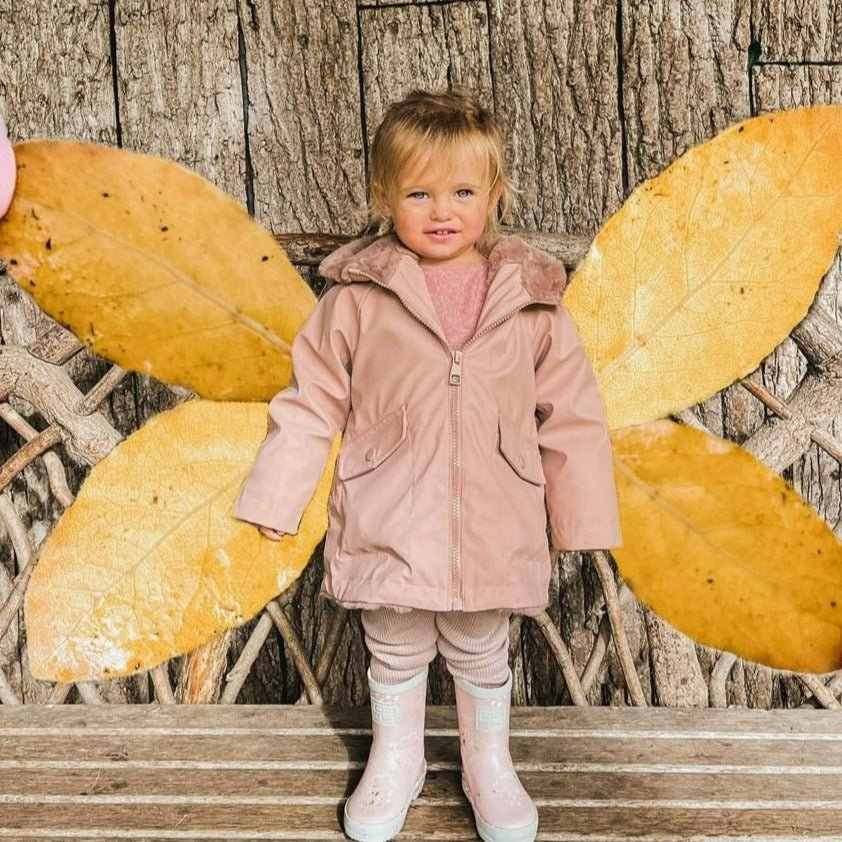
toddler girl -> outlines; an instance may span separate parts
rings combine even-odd
[[[387,233],[356,238],[325,258],[318,268],[327,284],[292,345],[292,382],[270,401],[268,432],[235,504],[234,516],[256,524],[269,539],[294,532],[323,472],[335,432],[344,430],[330,495],[322,594],[346,608],[360,608],[367,650],[373,736],[367,767],[344,809],[345,832],[354,840],[388,840],[398,833],[425,780],[424,725],[428,665],[439,651],[455,681],[463,786],[482,840],[534,840],[538,811],[517,777],[508,749],[512,675],[508,662],[508,628],[512,612],[535,616],[547,606],[551,564],[547,533],[560,551],[621,546],[612,454],[603,406],[590,361],[561,298],[567,275],[561,263],[515,236],[501,234],[496,220],[507,210],[513,190],[505,170],[503,144],[495,119],[468,91],[457,89],[439,93],[415,91],[389,108],[375,135],[370,160],[370,217],[389,223]]]

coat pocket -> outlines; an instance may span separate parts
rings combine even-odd
[[[344,481],[368,472],[379,466],[405,441],[407,434],[406,406],[404,404],[366,429],[358,435],[342,449],[337,464],[337,474],[339,479]]]
[[[366,591],[362,601],[377,602],[380,587],[392,588],[411,569],[414,468],[411,430],[408,425],[406,404],[402,404],[356,435],[341,448],[337,463],[338,492],[336,513],[339,527],[338,561],[333,570],[334,586],[345,587],[353,579]]]
[[[537,442],[533,442],[524,437],[515,423],[499,412],[498,414],[499,448],[501,453],[512,468],[522,479],[537,485],[544,485],[546,481],[539,449]]]

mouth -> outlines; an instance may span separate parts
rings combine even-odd
[[[458,233],[455,229],[441,228],[439,229],[435,229],[425,232],[427,236],[435,240],[445,240],[453,236]]]

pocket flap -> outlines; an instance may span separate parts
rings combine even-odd
[[[378,466],[395,451],[407,435],[406,405],[402,404],[398,409],[380,419],[357,436],[342,448],[337,463],[337,474],[340,480],[346,480],[367,472]]]
[[[545,477],[539,448],[537,444],[525,438],[516,425],[501,413],[498,414],[499,448],[502,454],[517,474],[524,479],[538,485],[545,484]]]

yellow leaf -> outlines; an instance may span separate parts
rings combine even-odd
[[[800,672],[820,673],[842,668],[842,545],[812,507],[788,484],[740,446],[666,419],[612,432],[624,544],[612,551],[622,576],[638,597],[668,622],[699,642],[775,668]]]
[[[256,527],[228,514],[266,430],[266,403],[227,403],[192,400],[149,420],[92,469],[72,506],[63,514],[45,544],[27,590],[24,605],[31,673],[37,678],[56,681],[97,680],[133,674],[202,645],[226,629],[241,625],[295,581],[324,535],[327,523],[327,501],[340,439],[338,433],[323,476],[304,513],[299,532],[276,542],[260,534]]]
[[[198,175],[173,162],[100,144],[38,139],[14,145],[19,177],[7,218],[0,225],[0,254],[8,263],[8,271],[48,315],[70,329],[97,354],[124,367],[193,389],[202,396],[219,400],[269,400],[291,377],[290,344],[315,303],[315,296],[273,238],[236,201]]]
[[[646,422],[700,402],[754,370],[804,317],[836,253],[842,218],[842,105],[826,105],[767,114],[734,125],[680,157],[660,175],[641,184],[601,229],[565,292],[565,300],[595,367],[611,428]]]

